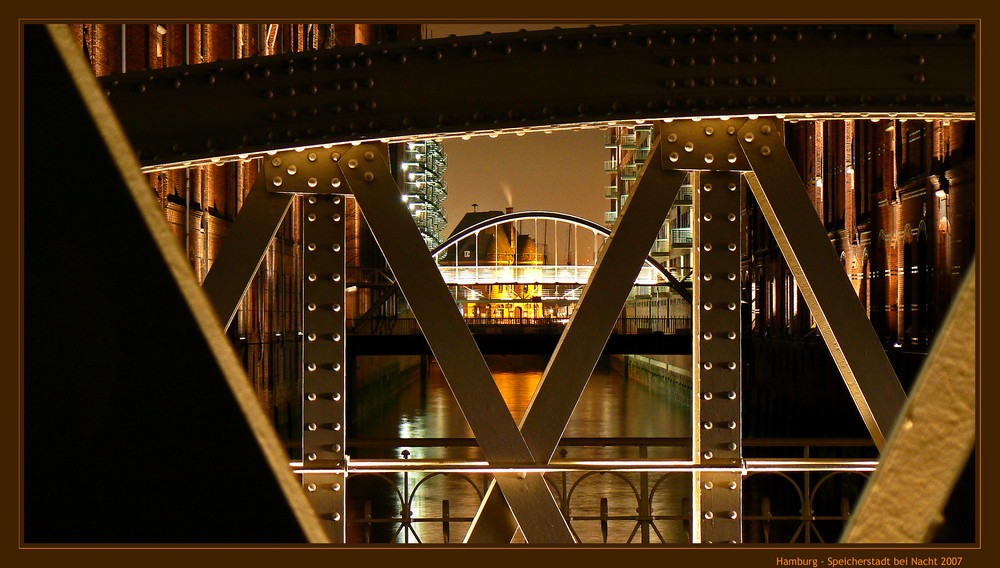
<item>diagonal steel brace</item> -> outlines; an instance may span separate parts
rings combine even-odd
[[[201,286],[219,317],[224,329],[228,328],[269,246],[277,232],[293,199],[293,194],[272,193],[265,187],[263,171],[261,169],[226,238],[225,242]]]
[[[645,259],[686,175],[679,171],[665,171],[652,159],[643,166],[637,184],[607,243],[603,248],[582,296],[561,337],[521,422],[520,429],[536,463],[545,464],[549,462],[583,392]],[[491,484],[470,529],[465,542],[510,542],[516,528],[504,503],[504,494],[496,490],[496,482]],[[660,144],[656,141],[649,154],[656,157]]]
[[[889,361],[818,217],[792,161],[777,132],[778,125],[771,119],[748,120],[735,136],[751,168],[745,175],[805,300],[876,445],[881,449],[885,446],[887,436],[906,401],[906,396]]]
[[[496,467],[533,463],[533,457],[506,404],[467,325],[462,317],[409,212],[402,200],[379,145],[363,143],[357,146],[343,148],[343,155],[338,162],[345,184],[353,194],[400,287],[487,460]],[[573,543],[574,539],[566,522],[541,473],[498,473],[495,477],[526,540],[537,543]]]

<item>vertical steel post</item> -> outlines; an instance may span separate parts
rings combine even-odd
[[[692,395],[692,433],[693,459],[697,464],[740,466],[742,462],[741,426],[740,281],[740,172],[703,172],[695,175],[694,213],[694,302],[695,314],[693,324],[694,345]],[[738,472],[703,472],[693,473],[692,542],[742,542],[742,475]]]
[[[304,201],[303,241],[305,245],[303,292],[302,393],[302,447],[304,468],[320,472],[303,474],[303,485],[332,542],[345,543],[346,512],[345,401],[346,390],[345,313],[345,224],[345,195],[309,195]]]

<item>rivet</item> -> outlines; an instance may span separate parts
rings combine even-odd
[[[738,424],[734,421],[729,421],[727,424],[727,428],[732,430],[736,429],[737,425]]]
[[[736,251],[737,247],[736,243],[729,243],[728,248],[731,251]]]
[[[317,459],[317,455],[314,453],[310,453],[307,455],[307,459],[310,461],[314,461]]]
[[[366,151],[364,155],[364,159],[367,161],[372,161],[374,158],[374,153],[370,151]]]
[[[333,304],[332,309],[335,312],[340,312],[341,310],[341,305],[339,304]]]
[[[312,188],[317,186],[318,182],[315,178],[309,178],[308,182],[307,180],[307,185]]]
[[[703,216],[704,221],[709,222],[713,219],[711,218],[713,218],[711,213],[705,213]]]
[[[316,335],[315,333],[309,333],[307,337],[308,341],[315,341],[317,336]]]
[[[338,483],[334,483],[332,487],[334,491],[340,491],[341,487],[342,486]]]
[[[335,188],[340,186],[342,181],[338,178],[333,178],[331,181],[331,186]]]
[[[714,423],[707,421],[703,423],[703,427],[705,430],[709,430],[713,428],[713,424]]]
[[[278,157],[274,157],[271,162],[274,167],[279,167],[281,163],[281,159]]]
[[[710,302],[706,302],[703,306],[703,309],[707,310],[711,310],[713,306],[714,305]]]
[[[333,427],[333,430],[336,431],[340,431],[342,427],[340,423],[335,423]]]
[[[704,191],[709,192],[712,190],[712,184],[710,183],[705,183],[703,187]]]
[[[307,490],[311,492],[312,492],[316,491],[317,487],[315,483],[309,483],[307,486]]]
[[[737,306],[734,302],[730,302],[727,306],[730,311],[731,309],[731,311],[735,310]]]
[[[338,252],[341,250],[341,246],[339,243],[335,243],[332,247],[332,249],[334,252]]]
[[[339,222],[341,219],[341,217],[339,213],[335,213],[332,217],[332,220],[335,222]]]
[[[311,401],[315,401],[317,398],[317,397],[316,393],[308,393],[306,396],[307,400]]]
[[[728,485],[729,489],[732,490],[736,490],[737,488],[738,487],[736,482],[734,481],[730,481]]]
[[[712,153],[707,153],[704,158],[705,162],[707,163],[711,163],[714,161],[714,157]]]
[[[735,340],[737,336],[738,335],[734,332],[732,331],[728,333],[728,338],[731,340]]]
[[[690,142],[685,143],[684,148],[684,150],[688,152],[692,152],[694,148],[694,146],[693,142],[688,141]]]
[[[705,490],[709,490],[713,489],[714,485],[711,481],[707,481],[703,483],[703,487]]]
[[[736,511],[729,511],[728,513],[728,517],[731,519],[736,519],[738,515]]]
[[[310,303],[307,307],[308,310],[311,311],[315,311],[316,307],[316,304],[312,303]]]
[[[738,447],[736,443],[732,442],[731,442],[727,444],[727,449],[730,451],[735,451]],[[736,516],[732,517],[735,518],[735,517]]]
[[[332,396],[333,401],[338,402],[342,399],[341,395],[338,391],[338,393],[334,393],[333,398]]]
[[[737,397],[737,393],[734,391],[729,391],[727,394],[727,398],[729,398],[731,400],[735,400]]]
[[[760,151],[763,156],[769,156],[771,152],[771,150],[769,146],[762,146]]]
[[[714,396],[712,392],[705,392],[702,394],[702,398],[707,401],[712,400]]]
[[[307,158],[310,162],[314,162],[316,161],[318,156],[315,152],[312,152],[308,153]]]
[[[374,181],[374,174],[369,171],[364,173],[363,177],[365,181],[370,183]]]
[[[728,364],[728,368],[731,370],[735,370],[737,367],[737,363],[733,362],[729,362]]]
[[[730,213],[728,216],[728,220],[732,222],[733,222],[736,220],[736,216],[734,213]]]
[[[731,125],[727,127],[727,134],[732,135],[736,134],[736,130],[735,126]]]
[[[728,276],[727,276],[730,281],[735,281],[737,276],[735,273],[729,273]]]
[[[317,369],[317,365],[315,363],[311,363],[307,365],[307,369],[312,372],[316,370]]]
[[[338,273],[333,273],[332,278],[333,281],[335,282],[339,282],[341,279],[341,275]]]
[[[703,457],[706,459],[712,459],[714,455],[713,452],[709,451],[705,451],[704,453],[703,451]]]
[[[731,191],[735,191],[737,187],[735,183],[731,182],[730,182],[728,186],[728,189]]]
[[[712,279],[712,274],[710,273],[706,273],[703,275],[703,279],[706,281],[711,281]]]
[[[334,513],[333,516],[333,521],[338,522],[340,521],[341,517],[340,513]]]
[[[677,138],[677,134],[673,132],[672,132],[668,134],[667,138],[668,142],[672,142],[670,143],[676,142]]]
[[[338,152],[332,152],[331,157],[332,161],[336,162],[340,160],[341,156],[342,155]]]
[[[341,336],[339,333],[336,333],[332,334],[331,339],[335,342],[339,342],[341,338]],[[335,398],[335,400],[339,400],[339,398]]]
[[[679,158],[679,156],[677,152],[672,152],[668,155],[668,159],[672,162],[677,162]]]
[[[705,370],[710,370],[713,368],[713,364],[710,362],[706,362],[702,365]]]
[[[313,423],[309,423],[307,427],[309,431],[314,431],[318,428],[317,424]]]
[[[712,249],[712,245],[709,243],[703,245],[703,250],[707,252],[711,251]]]
[[[272,181],[272,184],[277,187],[282,185],[282,178],[279,176],[275,176]]]
[[[761,130],[762,134],[767,135],[771,133],[771,127],[769,124],[766,124],[762,125]]]
[[[752,142],[754,138],[754,134],[752,132],[748,132],[744,134],[744,139],[747,143]]]
[[[729,155],[728,153],[727,159],[729,163],[734,163],[737,161],[737,157],[734,153],[730,153]]]
[[[706,340],[711,340],[713,336],[714,335],[710,332],[706,332],[703,334],[703,338]]]
[[[309,214],[307,217],[308,221],[312,222],[316,220],[316,215],[314,214]]]
[[[358,165],[358,161],[357,160],[352,158],[348,162],[348,167],[351,169],[356,169]]]
[[[709,126],[706,126],[704,131],[706,135],[711,136],[714,132],[714,131],[713,127]]]

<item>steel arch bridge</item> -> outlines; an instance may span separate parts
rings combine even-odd
[[[844,538],[920,539],[954,484],[929,479],[955,479],[972,446],[975,418],[975,279],[967,278],[911,399],[907,400],[851,289],[780,138],[780,121],[849,118],[975,120],[977,105],[975,26],[899,27],[885,25],[633,26],[504,34],[254,58],[126,74],[97,80],[65,26],[24,26],[25,290],[32,294],[25,326],[25,431],[62,435],[79,426],[79,406],[66,385],[86,380],[117,389],[103,401],[115,423],[96,444],[54,452],[37,436],[25,444],[25,471],[52,471],[51,484],[25,483],[26,516],[113,526],[136,509],[125,485],[159,500],[134,528],[185,530],[189,541],[218,526],[242,527],[261,540],[344,541],[344,480],[349,470],[344,430],[344,200],[356,199],[411,305],[495,476],[468,538],[469,542],[507,542],[518,526],[530,542],[570,543],[574,541],[542,477],[593,365],[595,346],[613,322],[687,171],[698,171],[696,251],[692,460],[666,465],[692,472],[692,540],[740,542],[741,482],[748,469],[741,447],[738,264],[738,223],[725,224],[738,208],[739,186],[750,186],[883,457],[865,501]],[[615,231],[521,423],[515,424],[405,206],[383,157],[385,142],[560,128],[596,128],[622,120],[655,120],[660,134]],[[306,289],[303,385],[303,461],[296,480],[225,336],[225,328],[295,194],[308,195]],[[263,157],[260,173],[202,289],[198,286],[151,199],[142,171]],[[83,342],[118,365],[94,378],[48,364],[53,349],[64,349],[78,360],[95,361]],[[149,416],[171,405],[209,426],[183,432],[150,424]],[[50,495],[69,469],[81,477],[113,484]],[[116,289],[115,301],[86,307],[71,294],[80,288],[88,299]],[[184,358],[149,338],[186,337]],[[120,256],[106,255],[93,243],[129,241]],[[200,459],[206,464],[186,488],[178,477]],[[594,70],[610,67],[637,81],[609,81]],[[189,409],[192,390],[222,404]],[[191,515],[187,502],[212,511],[211,525]],[[425,82],[455,87],[428,94],[415,87]],[[211,452],[177,455],[164,451],[177,445]],[[904,516],[908,523],[879,523],[889,513]],[[254,494],[254,510],[239,509],[248,494]],[[93,223],[112,211],[117,223]],[[70,197],[51,189],[77,187]],[[817,468],[815,462],[784,467]],[[219,458],[222,444],[234,452]]]
[[[596,262],[600,247],[596,245],[598,237],[603,240],[611,237],[611,230],[588,219],[570,214],[546,211],[524,211],[500,215],[474,224],[453,235],[432,250],[431,255],[437,262],[446,283],[463,285],[492,284],[586,284]],[[503,224],[523,222],[536,222],[540,220],[567,223],[575,227],[588,230],[594,235],[594,265],[579,265],[579,255],[574,253],[577,263],[560,265],[557,260],[548,265],[534,264],[517,266],[516,262],[509,265],[478,265],[478,255],[474,252],[471,257],[477,260],[471,265],[460,263],[457,248],[465,239],[475,238],[478,247],[478,235],[491,229],[498,230]],[[674,287],[689,299],[687,291],[676,276],[651,256],[647,256],[635,283],[646,286],[668,284]],[[453,247],[457,247],[453,265],[441,258]],[[536,225],[534,235],[538,233]]]

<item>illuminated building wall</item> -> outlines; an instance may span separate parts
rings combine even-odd
[[[241,58],[320,49],[334,49],[338,46],[418,39],[423,34],[421,25],[309,24],[74,24],[70,26],[97,76]],[[300,395],[297,384],[300,365],[301,325],[301,198],[295,198],[244,298],[228,332],[264,409],[270,413],[280,435],[295,440],[300,434]],[[150,185],[173,232],[186,252],[197,280],[203,282],[256,176],[259,162],[247,160],[148,174]],[[374,280],[384,271],[385,263],[351,198],[348,202],[348,278]],[[348,318],[371,305],[379,288],[354,286],[348,305]]]
[[[785,143],[846,271],[905,388],[909,388],[975,252],[975,122],[850,120],[785,123]],[[752,373],[746,376],[746,404],[759,411],[746,417],[751,435],[823,435],[823,423],[836,424],[840,435],[867,435],[863,426],[857,417],[857,413],[790,272],[752,196],[746,192],[744,218],[748,231],[743,247],[745,324],[749,329],[743,355]]]
[[[442,177],[447,167],[447,158],[440,143],[428,140],[406,143],[399,177],[404,198],[425,241],[431,250],[441,243],[441,232],[447,227],[447,216],[443,204],[447,194],[447,186]]]

